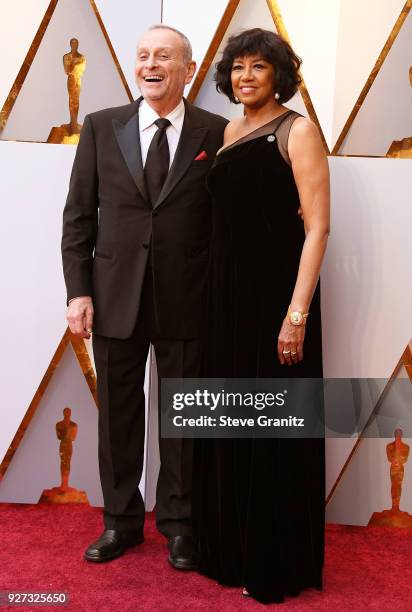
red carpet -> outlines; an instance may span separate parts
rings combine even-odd
[[[224,588],[194,573],[177,572],[167,565],[165,539],[157,533],[152,515],[148,516],[145,529],[146,542],[141,546],[131,549],[122,557],[108,564],[94,565],[82,560],[83,551],[93,538],[99,536],[102,526],[100,510],[78,506],[41,506],[2,504],[0,508],[1,529],[0,570],[0,590],[67,592],[70,596],[70,605],[63,607],[23,607],[32,610],[120,611],[152,610],[157,611],[232,611],[263,610],[264,606],[243,598],[238,589]],[[412,531],[400,529],[333,526],[327,528],[325,587],[323,594],[311,589],[297,598],[289,599],[279,607],[283,611],[387,611],[407,612],[412,610]]]

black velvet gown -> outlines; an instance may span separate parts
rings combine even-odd
[[[315,292],[306,326],[303,361],[290,367],[279,363],[277,355],[277,338],[293,292],[305,235],[303,223],[298,214],[299,197],[287,154],[287,141],[290,128],[298,113],[289,111],[221,151],[217,157],[208,177],[208,186],[213,198],[213,233],[207,311],[205,377],[281,377],[322,377],[322,353],[319,285]],[[199,554],[199,572],[225,585],[246,587],[252,597],[263,603],[283,601],[284,595],[296,595],[307,586],[321,589],[324,557],[324,439],[278,439],[195,439],[193,498],[193,528]]]

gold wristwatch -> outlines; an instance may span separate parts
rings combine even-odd
[[[297,326],[301,326],[305,324],[306,322],[306,318],[308,317],[309,313],[303,313],[299,311],[292,311],[290,304],[289,306],[287,315],[291,324]]]

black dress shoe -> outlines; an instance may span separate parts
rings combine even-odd
[[[87,549],[83,557],[88,561],[99,563],[109,561],[118,557],[124,553],[126,548],[142,543],[144,540],[142,532],[137,530],[129,531],[123,531],[116,529],[106,529],[100,537],[100,538],[91,544]]]
[[[192,537],[190,536],[174,536],[169,539],[168,547],[169,549],[169,555],[168,559],[170,563],[175,569],[184,570],[196,570],[197,567],[196,558]]]

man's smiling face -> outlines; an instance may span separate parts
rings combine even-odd
[[[185,46],[181,37],[172,30],[159,28],[147,31],[141,39],[138,46],[135,70],[136,81],[141,93],[146,100],[156,106],[170,106],[170,110],[178,105],[183,95],[185,85],[191,81],[195,68],[195,63],[187,59],[185,55]]]

